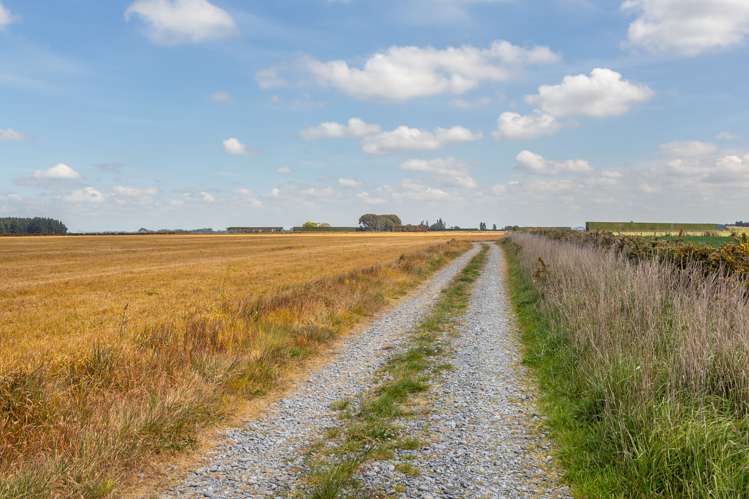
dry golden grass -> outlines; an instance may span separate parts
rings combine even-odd
[[[109,494],[150,456],[167,455],[193,445],[197,431],[231,413],[237,400],[262,396],[321,347],[420,282],[432,271],[468,246],[451,240],[497,239],[497,234],[328,234],[249,236],[190,236],[23,238],[0,239],[0,495],[59,495],[96,497]]]

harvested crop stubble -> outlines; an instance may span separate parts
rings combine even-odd
[[[189,251],[170,238],[162,243],[171,250],[171,268],[156,251],[136,250],[140,258],[151,255],[155,261],[139,260],[144,268],[160,268],[161,278],[173,274],[178,281],[177,297],[169,293],[169,281],[155,288],[158,295],[138,302],[135,309],[155,311],[150,316],[131,318],[114,306],[100,323],[89,316],[93,330],[58,330],[61,337],[51,336],[44,356],[18,354],[0,370],[0,496],[46,496],[50,494],[93,497],[109,494],[117,488],[132,470],[142,468],[145,457],[177,451],[194,444],[196,431],[230,413],[238,399],[259,396],[279,385],[286,374],[319,348],[418,283],[442,264],[469,247],[466,242],[395,238],[390,240],[338,238],[276,238],[266,242],[289,248],[286,261],[276,264],[272,258],[256,257],[267,266],[253,271],[261,277],[270,275],[269,283],[283,278],[284,269],[293,276],[315,275],[309,267],[327,263],[316,271],[317,279],[291,278],[285,286],[266,285],[265,293],[248,292],[241,286],[226,289],[209,287],[207,294],[200,287],[202,278],[210,276],[210,263],[200,268],[200,262],[214,260],[225,248],[214,240],[202,241],[214,245],[215,252],[187,244]],[[232,256],[249,265],[246,246],[256,242],[249,238],[226,238]],[[65,258],[58,259],[59,272],[38,280],[57,280],[63,293],[70,291],[68,278],[58,276],[73,271]],[[31,300],[32,290],[18,282],[14,291],[4,291],[3,300]],[[122,292],[121,283],[141,278],[126,271],[126,276],[109,277],[110,293]],[[0,349],[4,353],[24,342],[23,331],[13,330]],[[212,271],[226,283],[237,262],[224,263]],[[108,240],[112,246],[133,244],[160,245],[151,238],[134,241]],[[106,269],[80,279],[87,283],[98,279],[102,287]],[[42,335],[30,333],[29,343],[44,344]],[[90,265],[78,270],[86,275],[97,272]],[[147,274],[144,286],[156,286]],[[80,325],[74,307],[72,322]],[[16,325],[23,323],[24,317],[14,317]],[[168,308],[176,304],[188,304],[182,308]],[[11,275],[16,269],[2,269]],[[95,253],[82,258],[96,259]]]
[[[651,259],[630,260],[615,250],[606,251],[536,235],[515,234],[511,240],[520,247],[520,263],[541,293],[540,307],[547,326],[535,355],[554,367],[557,378],[564,378],[566,393],[558,394],[570,415],[570,426],[560,429],[565,463],[584,496],[744,497],[749,489],[749,303],[744,282],[737,277],[713,273],[705,275],[703,267],[693,264],[681,268]]]

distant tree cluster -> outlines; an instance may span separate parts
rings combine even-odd
[[[360,217],[359,222],[362,229],[368,231],[393,231],[402,225],[401,219],[396,215],[391,214],[387,215],[365,214]]]
[[[53,219],[36,217],[37,218],[0,218],[0,234],[7,235],[51,235],[66,234],[68,229],[61,221]]]
[[[431,225],[430,226],[430,231],[443,231],[447,229],[447,227],[444,221],[440,218],[439,217],[438,221]]]
[[[477,229],[462,229],[458,226],[448,226],[446,222],[441,218],[431,225],[429,221],[422,221],[417,225],[406,225],[402,224],[401,219],[396,215],[387,215],[365,214],[360,217],[359,222],[361,230],[370,231],[387,231],[410,232],[442,231],[475,230]],[[486,222],[479,223],[479,230],[484,231],[488,231],[488,226]],[[492,230],[498,230],[495,223]]]
[[[312,221],[306,221],[302,226],[303,228],[308,229],[330,228],[332,226],[328,223],[320,223]]]
[[[749,222],[739,221],[738,220],[735,224],[735,226],[740,227],[749,227]]]

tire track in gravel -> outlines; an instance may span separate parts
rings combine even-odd
[[[540,428],[541,420],[535,409],[534,395],[521,359],[512,310],[504,282],[506,271],[504,256],[496,245],[492,245],[484,272],[475,284],[469,308],[459,328],[459,335],[453,342],[453,355],[447,357],[454,369],[445,373],[429,395],[429,409],[417,418],[404,418],[401,422],[406,432],[429,442],[423,448],[415,451],[398,451],[394,460],[369,463],[361,470],[360,478],[366,489],[391,496],[428,498],[437,497],[570,497],[570,491],[561,483],[551,458],[551,444]],[[419,471],[416,477],[398,472],[399,464]]]
[[[353,397],[370,387],[376,372],[408,336],[408,332],[416,326],[436,302],[441,292],[479,250],[477,244],[472,249],[454,260],[395,308],[374,321],[362,332],[347,339],[332,361],[313,374],[283,399],[275,403],[259,418],[243,426],[226,431],[226,442],[210,452],[208,465],[189,474],[183,482],[165,491],[161,497],[255,497],[272,496],[293,489],[303,470],[306,449],[311,442],[323,435],[326,430],[339,424],[336,414],[330,407],[333,402]]]

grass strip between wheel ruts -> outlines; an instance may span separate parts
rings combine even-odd
[[[342,401],[332,407],[342,412],[343,427],[330,430],[327,438],[336,442],[332,447],[322,442],[312,447],[310,462],[312,470],[308,478],[311,488],[308,495],[315,498],[332,498],[362,487],[355,478],[357,470],[367,461],[387,459],[398,449],[415,450],[423,446],[418,440],[403,434],[396,420],[409,414],[407,404],[413,397],[428,390],[433,376],[447,366],[438,360],[445,353],[444,335],[454,330],[457,319],[462,316],[468,306],[473,284],[480,275],[487,258],[488,247],[484,246],[442,293],[440,298],[425,320],[415,329],[404,352],[396,355],[387,362],[378,373],[383,382],[365,394],[356,409],[352,409],[349,401]],[[418,471],[409,469],[408,474],[414,474]]]

